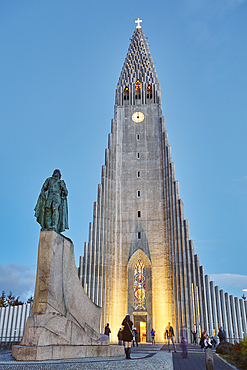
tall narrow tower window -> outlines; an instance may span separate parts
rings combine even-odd
[[[140,197],[141,195],[141,191],[139,190],[137,190],[137,197]]]
[[[139,141],[140,139],[140,134],[137,134],[136,136],[136,140]]]
[[[146,299],[145,278],[145,268],[142,262],[139,260],[137,264],[135,265],[134,274],[134,306],[135,310],[145,310],[146,308]]]
[[[129,100],[129,88],[126,86],[124,90],[124,100]]]
[[[138,210],[138,218],[142,217],[141,216],[141,212],[142,211]]]
[[[147,99],[152,99],[152,86],[150,85],[148,85],[147,90]]]
[[[138,236],[137,234],[139,241],[141,238],[141,232],[138,232]]]
[[[137,159],[140,159],[140,154],[141,153],[137,152]]]
[[[138,79],[135,84],[135,99],[141,99],[141,83]]]
[[[140,171],[137,171],[137,176],[139,179],[140,175]]]

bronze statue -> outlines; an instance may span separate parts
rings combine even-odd
[[[53,173],[52,177],[47,178],[45,182],[42,187],[37,203],[35,207],[35,217],[37,218],[37,222],[41,225],[41,230],[53,230],[57,232],[62,232],[69,228],[68,225],[68,210],[67,199],[68,191],[65,182],[61,179],[61,175],[60,170],[56,169]]]

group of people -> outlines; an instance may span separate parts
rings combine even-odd
[[[127,314],[122,323],[122,327],[119,330],[117,335],[118,337],[118,344],[121,345],[123,344],[125,348],[126,359],[130,359],[131,349],[131,345],[133,342],[133,346],[138,346],[138,333],[135,327],[133,327],[133,323],[130,319],[130,315]],[[170,341],[172,342],[174,350],[174,352],[176,352],[176,348],[174,338],[174,332],[173,328],[170,324],[170,322],[169,321],[168,325],[165,330],[165,337],[168,341],[168,348],[170,353]],[[150,332],[152,340],[152,344],[154,345],[155,343],[155,335],[156,331],[152,328],[151,332]],[[104,334],[109,336],[111,332],[109,325],[109,323],[107,323]]]
[[[130,319],[130,315],[127,314],[122,323],[122,328],[120,328],[117,335],[118,337],[118,345],[124,345],[125,349],[126,359],[130,359],[131,349],[131,345],[133,341],[133,346],[138,346],[138,333],[135,327],[133,327],[133,323]],[[175,338],[174,330],[169,321],[168,325],[165,329],[164,337],[167,341],[168,345],[168,350],[170,353],[171,349],[170,345],[172,342],[174,352],[177,352],[174,338]],[[202,349],[211,348],[216,345],[216,341],[214,337],[210,338],[207,332],[203,332],[200,339],[200,344]],[[182,356],[186,358],[188,354],[187,345],[188,341],[186,328],[182,328],[180,334],[181,338],[181,342]],[[220,342],[227,340],[225,332],[222,327],[219,330],[218,335]],[[111,332],[109,325],[107,322],[105,329],[105,334],[109,336]],[[155,344],[155,330],[152,328],[151,332],[152,344]],[[190,331],[193,336],[193,343],[197,344],[196,341],[196,331]]]
[[[215,337],[213,336],[210,338],[209,334],[207,332],[203,332],[201,335],[200,341],[201,349],[204,350],[208,348],[210,348],[210,350],[213,346],[215,347],[217,342],[216,341]],[[217,335],[219,338],[220,342],[226,341],[226,334],[222,327],[220,327]]]

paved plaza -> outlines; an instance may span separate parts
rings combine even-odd
[[[205,354],[198,345],[188,345],[188,357],[184,359],[181,355],[181,350],[179,346],[177,346],[177,353],[169,352],[167,346],[162,344],[153,345],[149,344],[141,344],[137,347],[132,348],[131,360],[127,360],[123,357],[112,357],[90,358],[67,360],[46,361],[34,362],[19,362],[14,360],[11,355],[11,351],[4,351],[0,352],[0,369],[5,370],[9,369],[14,370],[20,369],[41,370],[59,369],[63,370],[86,369],[134,369],[138,370],[155,369],[178,370],[202,370],[206,369],[205,358]],[[227,364],[214,353],[214,370],[231,370],[236,368]]]

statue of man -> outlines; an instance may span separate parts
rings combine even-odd
[[[41,225],[41,230],[53,230],[57,232],[62,232],[69,228],[68,225],[68,210],[67,199],[68,191],[65,182],[61,179],[61,175],[60,170],[56,169],[53,173],[52,177],[47,178],[45,182],[42,187],[37,203],[35,207],[35,217],[37,218],[37,222]]]

